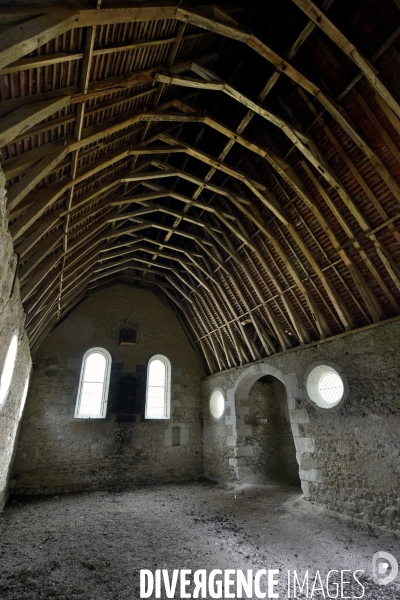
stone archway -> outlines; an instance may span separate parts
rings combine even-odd
[[[233,388],[227,390],[227,400],[231,406],[233,433],[230,443],[234,455],[229,459],[230,467],[233,467],[237,481],[251,481],[252,476],[243,469],[244,459],[251,454],[252,448],[246,443],[253,433],[251,424],[246,423],[246,416],[248,412],[247,400],[253,384],[262,377],[269,375],[277,379],[286,387],[287,406],[290,424],[296,450],[296,456],[299,467],[299,475],[304,496],[309,497],[309,483],[317,483],[321,482],[319,473],[315,467],[315,439],[305,436],[302,430],[302,426],[310,422],[308,409],[296,409],[296,398],[303,398],[303,391],[300,387],[295,373],[285,374],[269,364],[263,363],[257,363],[245,368],[240,372]]]

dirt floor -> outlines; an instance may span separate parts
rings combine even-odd
[[[60,496],[11,498],[0,518],[0,600],[35,600],[41,598],[99,600],[139,599],[139,569],[188,569],[192,571],[205,568],[209,574],[214,569],[253,569],[253,578],[259,569],[279,569],[277,590],[280,598],[287,598],[287,571],[296,570],[301,582],[309,570],[310,592],[296,593],[296,598],[363,597],[372,600],[394,600],[400,598],[400,588],[395,582],[383,587],[372,582],[371,561],[375,551],[388,551],[400,560],[400,542],[394,534],[361,523],[343,519],[312,506],[302,499],[298,489],[278,484],[259,486],[226,487],[214,484],[197,482],[177,485],[148,486],[120,492],[101,492]],[[343,579],[350,582],[337,594],[332,586],[326,592],[326,576],[331,569],[346,570]],[[318,569],[325,592],[320,591],[318,580],[311,595]],[[366,591],[352,578],[355,570],[366,571],[356,575]],[[172,597],[181,598],[179,590]],[[162,598],[167,598],[162,585]]]

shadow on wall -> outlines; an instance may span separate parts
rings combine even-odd
[[[252,434],[246,437],[246,444],[252,446],[252,455],[246,459],[246,467],[252,471],[258,480],[281,482],[300,487],[299,468],[296,456],[296,450],[289,418],[286,389],[283,383],[271,375],[265,375],[255,382],[250,391],[247,402],[248,412],[245,418],[245,426],[248,425],[247,432]]]

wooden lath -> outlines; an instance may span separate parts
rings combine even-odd
[[[282,58],[269,43],[245,29],[222,8],[197,5],[190,8],[174,5],[66,10],[59,5],[16,7],[7,15],[9,34],[0,34],[0,75],[7,79],[7,96],[0,84],[2,164],[7,178],[10,229],[20,261],[19,276],[31,343],[34,350],[63,315],[101,282],[123,278],[157,285],[179,313],[188,332],[199,346],[209,372],[241,365],[285,349],[381,320],[400,312],[400,237],[397,207],[400,195],[399,110],[395,92],[379,75],[372,63],[392,50],[400,30],[399,23],[368,62],[325,14],[334,0],[325,0],[319,10],[308,0],[292,0],[310,18]],[[310,80],[306,54],[312,47],[324,52],[314,28],[319,27],[344,54],[345,60],[335,59],[339,70],[346,75],[349,57],[360,71],[334,100],[325,81],[331,74],[323,71]],[[237,42],[244,44],[270,65],[255,83],[261,90],[256,100],[240,86],[247,59],[238,68],[230,58]],[[348,108],[350,95],[367,125],[378,133],[390,156],[366,141],[370,133],[355,125]],[[369,84],[376,104],[367,103],[360,88]],[[35,77],[47,86],[41,93],[34,93],[32,82]],[[135,23],[142,23],[136,37],[125,36]],[[305,43],[308,49],[294,66],[294,56]],[[113,38],[114,25],[131,23]],[[363,160],[345,151],[353,143]],[[216,104],[204,113],[211,95]],[[296,6],[287,18],[297,18]]]

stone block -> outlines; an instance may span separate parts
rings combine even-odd
[[[301,483],[302,490],[305,498],[308,499],[311,497],[310,486],[309,482],[302,480]]]
[[[291,423],[291,428],[293,436],[295,439],[296,441],[296,438],[303,437],[298,424],[295,423]]]
[[[296,436],[294,440],[297,452],[301,453],[304,452],[311,453],[315,452],[315,441],[313,438],[299,437]]]
[[[314,483],[322,483],[323,479],[322,475],[320,471],[316,469],[311,469],[307,470],[303,469],[300,469],[300,476],[301,480],[302,480]]]
[[[237,448],[235,454],[237,458],[242,457],[249,457],[253,456],[253,447],[251,446],[241,446]]]
[[[232,398],[226,398],[225,405],[226,408],[233,408],[235,405],[235,401],[234,394]]]
[[[297,460],[301,468],[301,469],[308,470],[315,469],[317,465],[317,461],[311,454],[305,453],[301,453],[297,452],[296,455]]]
[[[296,410],[290,410],[290,417],[291,423],[297,424],[300,423],[309,423],[310,421],[309,415],[307,410],[305,409],[298,409]]]
[[[252,435],[253,431],[252,425],[247,424],[240,426],[240,431],[238,431],[238,433],[244,436],[246,436],[248,437]]]

